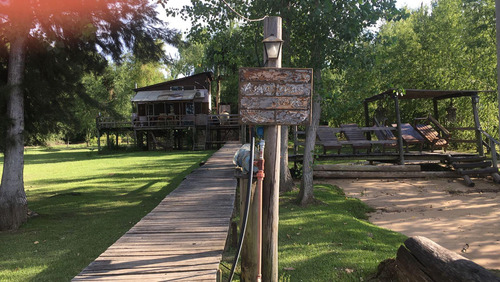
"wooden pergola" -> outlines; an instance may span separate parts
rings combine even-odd
[[[474,118],[476,137],[476,141],[479,155],[484,155],[482,134],[483,132],[480,123],[477,105],[479,101],[479,93],[484,92],[495,92],[493,91],[465,90],[432,90],[410,89],[391,89],[374,96],[365,99],[363,103],[364,105],[364,109],[365,123],[367,127],[370,126],[369,107],[369,103],[388,98],[392,98],[394,102],[394,108],[397,126],[397,141],[399,152],[400,163],[404,165],[404,155],[402,134],[401,125],[401,117],[399,104],[399,100],[430,99],[433,101],[433,106],[434,116],[437,120],[439,116],[438,107],[438,101],[445,99],[449,99],[463,97],[471,97],[471,104]]]

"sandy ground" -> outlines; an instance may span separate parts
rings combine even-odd
[[[416,179],[334,179],[316,181],[320,183],[329,183],[341,187],[348,196],[359,198],[377,211],[370,215],[370,222],[382,227],[402,233],[408,236],[420,235],[428,238],[443,246],[464,256],[489,269],[500,269],[500,199],[499,195],[500,185],[487,180],[473,179],[477,186],[471,188],[466,186],[459,180],[435,179],[430,180]]]

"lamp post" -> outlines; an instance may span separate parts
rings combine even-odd
[[[281,136],[281,125],[269,125],[264,127],[264,134],[266,142],[266,146],[264,154],[266,162],[262,196],[263,205],[262,232],[262,281],[267,281],[274,282],[278,281],[278,232],[279,210],[279,195]],[[264,21],[264,51],[266,67],[281,68],[281,46],[283,42],[282,37],[282,17],[266,17]]]

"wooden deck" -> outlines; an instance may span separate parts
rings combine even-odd
[[[178,188],[167,196],[162,202],[78,275],[72,281],[101,281],[105,280],[124,281],[142,280],[147,281],[216,281],[217,272],[224,248],[230,224],[230,219],[233,211],[237,182],[234,176],[233,156],[240,144],[227,144],[207,160],[206,164],[188,175]]]

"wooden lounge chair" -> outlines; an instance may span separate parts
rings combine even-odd
[[[414,128],[411,124],[407,123],[402,123],[401,125],[401,129],[402,137],[403,141],[406,146],[406,152],[410,151],[409,150],[409,145],[419,145],[419,151],[423,151],[422,150],[423,145],[426,141]],[[397,127],[397,124],[392,124],[393,127]]]
[[[415,119],[416,121],[420,120],[424,120],[428,123],[424,124],[415,124],[416,129],[428,142],[430,144],[431,152],[436,148],[442,148],[445,152],[448,145],[448,139],[451,133],[441,125],[440,126],[439,122],[430,115],[426,118],[421,118]],[[446,138],[442,138],[438,132],[432,127],[430,123],[435,124],[441,131]]]
[[[366,139],[364,134],[363,133],[359,128],[357,124],[345,124],[341,125],[342,130],[349,141],[353,148],[353,153],[356,154],[359,149],[366,149],[368,154],[371,148],[371,144],[370,141]]]
[[[336,150],[339,154],[342,147],[342,146],[338,140],[333,129],[327,126],[319,126],[317,130],[317,134],[318,144],[323,146],[323,150],[325,155],[327,151],[327,150],[332,149]]]
[[[394,135],[392,131],[388,129],[384,130],[377,129],[373,131],[378,140],[383,141],[390,141],[390,143],[383,144],[383,151],[384,153],[386,148],[395,148],[397,144],[397,139]],[[374,126],[372,127],[379,127],[377,128],[384,127],[378,121],[375,117],[374,119]]]

